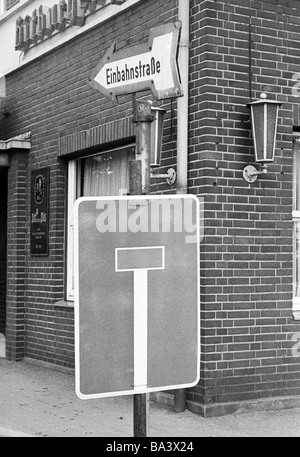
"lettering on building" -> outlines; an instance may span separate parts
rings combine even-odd
[[[81,27],[85,24],[86,17],[105,6],[107,0],[60,0],[60,2],[51,7],[41,5],[38,9],[34,9],[31,16],[27,16],[24,18],[20,16],[16,21],[16,39],[15,50],[27,52],[30,47],[34,46],[55,34],[64,31],[67,27],[74,26]],[[111,4],[120,5],[127,0],[111,0]]]

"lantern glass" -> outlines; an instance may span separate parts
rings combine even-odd
[[[264,107],[263,103],[258,105],[251,105],[252,129],[253,137],[254,141],[255,157],[256,162],[263,161],[264,155],[264,139],[265,135],[264,130],[265,130],[264,121]]]
[[[265,163],[274,161],[275,143],[276,139],[277,125],[279,103],[263,100],[265,101],[254,102],[251,106],[251,110],[252,130],[254,142],[255,156],[255,161]]]
[[[154,120],[151,125],[151,142],[150,159],[150,163],[151,167],[156,167],[160,166],[161,160],[162,139],[163,135],[163,126],[164,116],[166,112],[164,109],[160,108],[152,107],[151,112],[154,118]]]
[[[274,161],[275,143],[276,139],[277,125],[277,120],[278,106],[273,104],[268,104],[267,107],[267,160],[270,161],[268,160]]]

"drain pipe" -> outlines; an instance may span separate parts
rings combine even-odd
[[[188,137],[188,92],[189,70],[189,33],[190,11],[190,0],[178,0],[178,20],[182,23],[180,44],[178,60],[183,92],[183,97],[178,97],[178,112],[177,157],[177,193],[183,194],[187,194],[187,173]]]
[[[178,121],[177,144],[177,194],[188,194],[187,183],[188,146],[188,92],[189,70],[189,33],[190,11],[190,0],[178,0],[178,20],[182,23],[179,54],[178,58],[179,68],[183,92],[183,97],[178,97]],[[185,389],[177,389],[174,394],[174,408],[176,412],[183,412],[186,408]]]

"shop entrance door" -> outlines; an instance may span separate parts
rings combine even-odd
[[[0,168],[0,357],[5,357],[5,342],[6,320],[6,278],[7,274],[6,270],[7,262],[7,192],[8,194],[7,185],[7,174],[8,176],[7,168]]]

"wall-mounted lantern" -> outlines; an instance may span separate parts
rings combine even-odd
[[[258,175],[267,173],[268,162],[269,163],[274,161],[275,146],[277,129],[278,114],[278,110],[282,103],[266,99],[266,94],[262,93],[259,100],[249,103],[251,114],[252,133],[254,144],[255,158],[255,162],[260,165],[260,169],[258,171],[253,165],[248,165],[243,171],[243,177],[248,183],[252,183],[256,180]]]
[[[162,148],[163,128],[164,116],[166,112],[164,109],[157,107],[151,107],[151,113],[153,117],[153,121],[151,125],[151,141],[150,160],[150,164],[151,168],[155,168],[161,166],[161,152]],[[176,180],[176,173],[174,168],[168,169],[166,174],[159,174],[151,173],[151,178],[154,178],[158,179],[165,178],[168,184],[169,185],[173,185]]]

